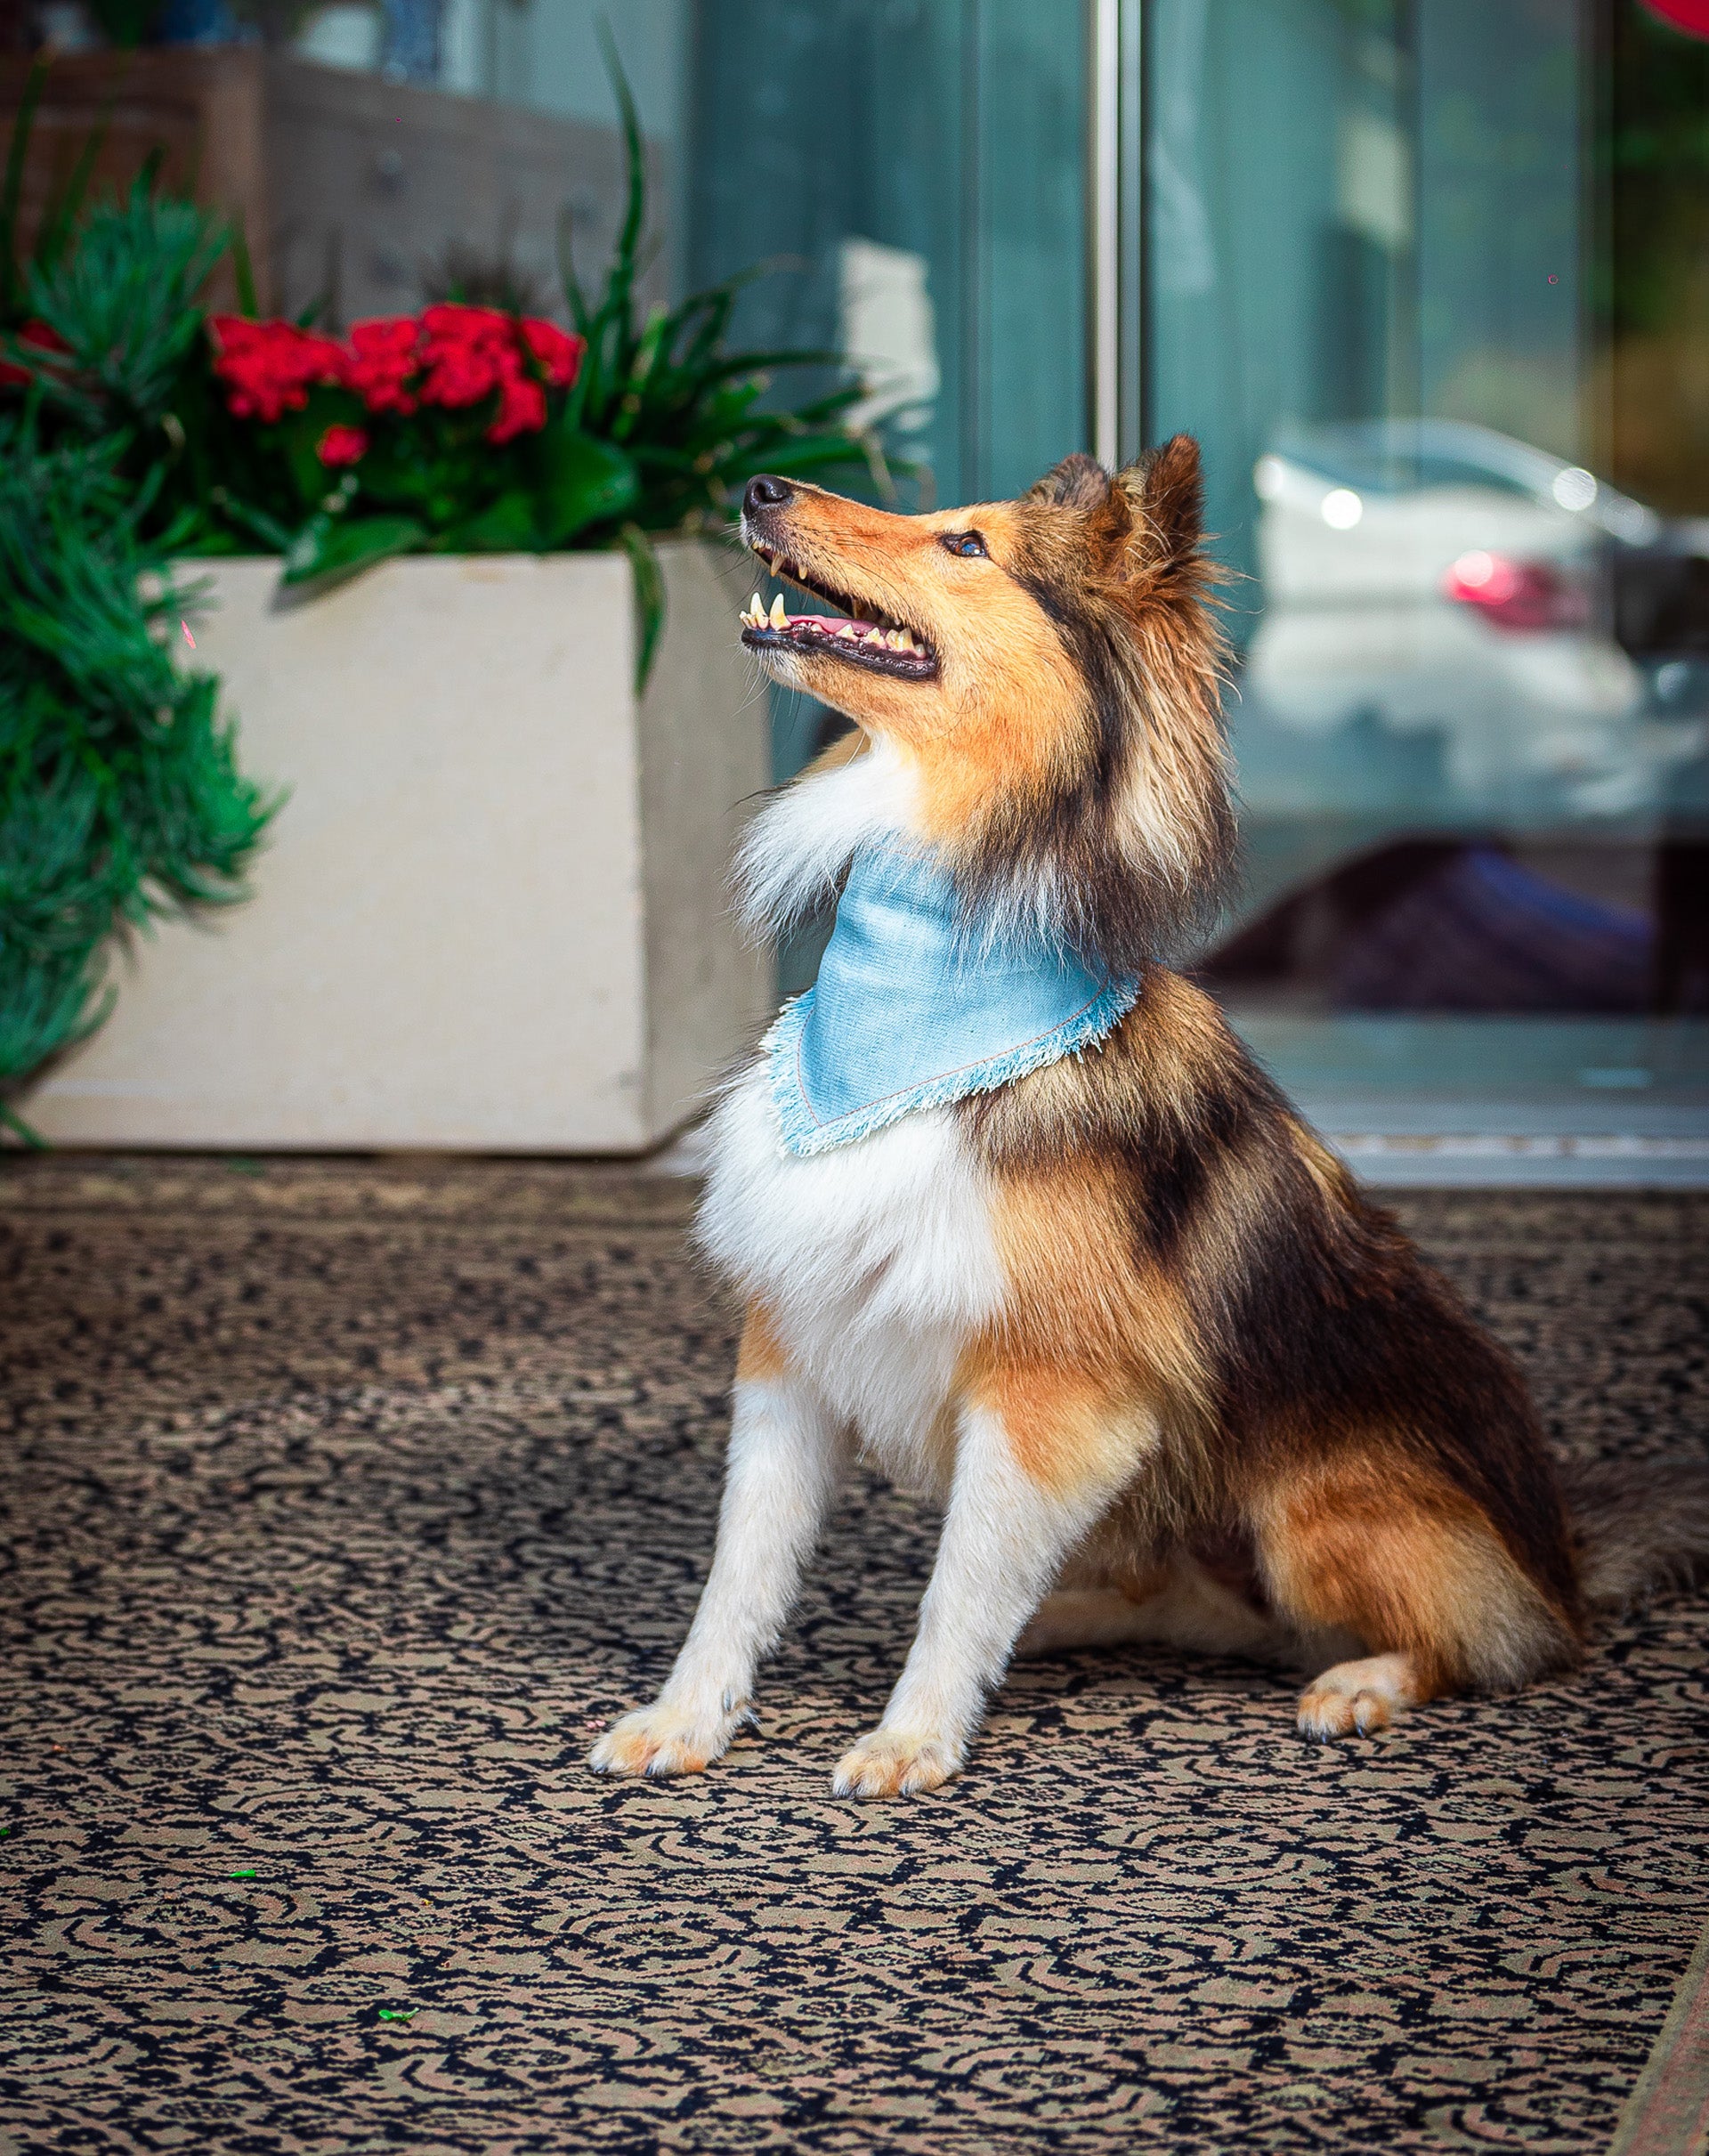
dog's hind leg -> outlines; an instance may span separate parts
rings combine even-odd
[[[776,1640],[798,1593],[802,1572],[841,1477],[848,1449],[844,1432],[781,1350],[762,1310],[750,1311],[739,1359],[725,1487],[714,1562],[688,1637],[657,1700],[622,1717],[591,1749],[588,1764],[605,1773],[660,1777],[700,1771],[721,1755],[750,1714],[749,1696],[759,1659]]]
[[[838,1795],[881,1796],[929,1790],[959,1772],[988,1692],[1002,1676],[1017,1637],[1073,1548],[1083,1539],[1156,1436],[1156,1419],[1145,1411],[1112,1406],[1055,1372],[1008,1370],[998,1374],[964,1399],[958,1419],[956,1460],[939,1549],[908,1661],[879,1724],[844,1755],[832,1779]]]
[[[1306,1689],[1298,1705],[1301,1733],[1324,1739],[1381,1730],[1406,1709],[1447,1692],[1469,1689],[1505,1691],[1575,1660],[1579,1646],[1570,1620],[1523,1567],[1482,1509],[1465,1493],[1396,1457],[1373,1449],[1304,1467],[1263,1493],[1253,1512],[1259,1564],[1276,1609],[1307,1634],[1329,1630],[1351,1635],[1366,1648],[1365,1657],[1330,1666]]]

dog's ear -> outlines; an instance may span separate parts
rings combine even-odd
[[[1126,563],[1133,539],[1136,510],[1123,487],[1093,458],[1081,452],[1068,456],[1035,483],[1025,499],[1074,514],[1079,539],[1096,565],[1123,579],[1129,572]]]
[[[1110,475],[1092,456],[1078,451],[1061,460],[1030,488],[1025,498],[1029,502],[1089,511],[1103,506],[1108,500],[1113,484]]]
[[[1152,568],[1188,562],[1195,555],[1203,533],[1203,486],[1200,450],[1193,437],[1180,433],[1119,473],[1115,483],[1130,505],[1134,526],[1132,545]]]

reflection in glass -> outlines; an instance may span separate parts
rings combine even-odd
[[[1608,467],[1619,380],[1600,356],[1620,263],[1608,255],[1608,150],[1586,118],[1620,104],[1590,12],[1566,0],[1495,7],[1470,0],[1152,0],[1146,15],[1146,434],[1201,436],[1237,657],[1230,719],[1247,835],[1245,888],[1203,971],[1283,1075],[1315,1092],[1414,1092],[1608,1100],[1704,1088],[1703,1029],[1680,1021],[1709,1014],[1709,498],[1657,501]]]

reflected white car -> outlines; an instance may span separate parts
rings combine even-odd
[[[1709,732],[1701,715],[1662,716],[1648,670],[1615,636],[1616,573],[1695,540],[1585,470],[1486,428],[1450,421],[1386,421],[1295,428],[1278,437],[1253,470],[1264,612],[1247,660],[1245,692],[1265,716],[1300,732],[1327,736],[1365,717],[1396,734],[1439,734],[1449,785],[1470,813],[1557,809],[1575,815],[1621,813],[1657,800],[1670,772],[1703,751]]]

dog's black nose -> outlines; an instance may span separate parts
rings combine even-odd
[[[759,474],[750,480],[744,493],[744,510],[750,515],[764,510],[780,507],[790,498],[794,490],[787,480],[771,474]]]

